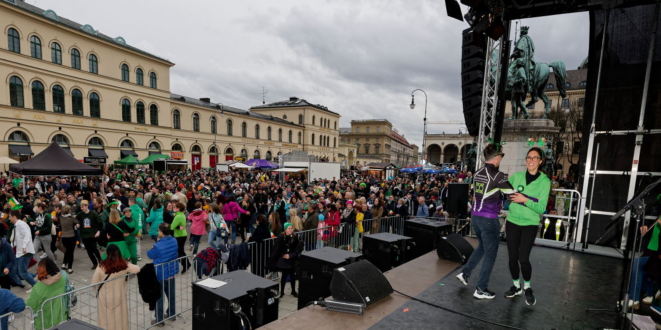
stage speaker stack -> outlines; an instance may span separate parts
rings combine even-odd
[[[361,304],[366,307],[391,294],[394,291],[389,282],[378,268],[367,260],[361,260],[336,269],[333,274],[330,286],[331,295],[334,300],[347,303]]]
[[[467,262],[474,249],[472,246],[464,237],[457,233],[454,233],[442,238],[438,243],[437,252],[439,258],[448,260],[464,264]]]
[[[52,328],[52,330],[102,330],[102,328],[93,325],[83,321],[76,319],[71,319],[58,325]]]
[[[437,248],[438,242],[442,237],[450,234],[452,230],[452,225],[446,222],[424,218],[412,218],[405,221],[404,226],[404,235],[413,238],[414,246],[406,256],[408,260],[414,259]]]
[[[195,282],[193,286],[193,329],[235,329],[256,328],[278,319],[278,283],[255,275],[243,270],[238,270],[203,280]],[[204,284],[213,285],[223,284],[221,286],[213,288]]]
[[[363,237],[363,253],[364,257],[376,266],[383,272],[400,265],[408,260],[407,255],[414,247],[414,243],[411,237],[388,233],[379,233],[377,234],[368,234]]]
[[[312,302],[330,296],[330,285],[334,270],[339,267],[343,267],[356,261],[362,258],[362,254],[330,247],[324,247],[324,248],[303,252],[299,260],[297,275],[299,281],[298,302],[298,309],[304,308]]]
[[[468,215],[467,209],[469,190],[470,185],[466,183],[450,183],[448,186],[448,192],[447,205],[446,209],[451,215],[451,217],[460,218],[466,218]]]
[[[473,33],[471,28],[463,31],[462,46],[462,62],[461,71],[463,111],[466,125],[470,136],[477,136],[479,132],[483,86],[487,41],[486,36],[480,33]]]

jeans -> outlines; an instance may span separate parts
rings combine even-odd
[[[221,242],[224,240],[224,244],[227,244],[229,238],[227,235],[225,238],[221,238],[223,237],[217,235],[216,230],[213,230],[209,232],[208,239],[208,244],[214,248],[219,248]]]
[[[653,296],[654,294],[654,283],[650,277],[645,273],[644,269],[649,259],[648,255],[647,256],[639,257],[634,259],[633,265],[630,284],[629,285],[629,291],[628,289],[629,299],[635,301],[639,301],[641,297],[641,292],[645,295],[642,297]]]
[[[197,253],[199,247],[199,243],[201,238],[201,235],[190,234],[190,244],[193,246],[193,250],[192,253],[194,257]]]
[[[233,245],[236,241],[237,231],[237,229],[238,231],[236,221],[227,221],[226,223],[229,225],[231,233],[231,237],[230,238]]]
[[[159,281],[162,287],[164,294],[163,293],[156,303],[155,314],[156,321],[159,322],[163,321],[164,317],[163,313],[164,297],[167,296],[168,302],[168,308],[166,313],[165,318],[169,318],[175,316],[176,311],[175,296],[175,277],[171,277],[171,278]]]
[[[490,277],[496,258],[499,245],[500,224],[498,219],[488,218],[474,215],[471,219],[471,223],[478,239],[478,246],[471,255],[468,261],[462,270],[466,277],[470,277],[471,273],[483,258],[482,268],[481,266],[477,288],[483,290],[487,290]]]
[[[18,274],[19,278],[28,282],[32,286],[36,285],[33,275],[28,272],[28,267],[29,263],[32,258],[32,254],[24,254],[24,255],[16,259],[17,269]]]

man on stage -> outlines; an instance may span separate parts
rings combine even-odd
[[[456,277],[462,284],[466,285],[473,270],[484,257],[479,279],[473,296],[478,299],[493,299],[496,295],[488,289],[488,284],[499,246],[500,223],[498,217],[502,207],[503,193],[511,193],[511,186],[508,182],[507,175],[499,171],[498,168],[504,156],[499,145],[489,144],[484,150],[485,166],[479,169],[474,176],[474,206],[471,217],[471,223],[478,239],[479,244],[461,271]]]

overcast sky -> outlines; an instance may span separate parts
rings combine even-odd
[[[245,109],[262,103],[262,87],[266,90],[266,102],[275,102],[296,96],[321,105],[341,114],[341,127],[347,127],[352,119],[386,118],[412,142],[421,145],[424,95],[416,95],[417,109],[409,110],[410,92],[417,87],[428,93],[428,121],[463,121],[460,79],[461,32],[468,24],[446,17],[444,1],[368,0],[246,0],[242,1],[204,0],[175,1],[171,0],[112,1],[74,0],[26,0],[42,9],[52,9],[59,15],[83,24],[90,24],[105,35],[124,37],[129,44],[174,62],[170,77],[172,92],[193,97],[211,97],[212,101]],[[589,17],[587,13],[576,14],[525,20],[521,24],[530,26],[530,34],[535,42],[537,59],[544,62],[564,60],[568,69],[574,69],[588,54]],[[460,126],[434,126],[429,126],[429,132],[457,132]]]

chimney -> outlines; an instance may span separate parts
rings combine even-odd
[[[206,103],[210,103],[210,99],[209,97],[205,97],[203,98],[199,98],[199,100]]]
[[[293,103],[297,102],[299,99],[296,97],[290,97],[289,101]]]

